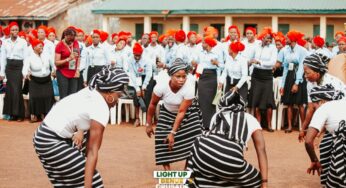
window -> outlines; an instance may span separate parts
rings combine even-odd
[[[142,35],[144,32],[144,24],[142,23],[137,23],[139,24],[135,24],[135,36],[136,40],[139,40],[142,36]],[[164,33],[163,32],[163,24],[158,24],[154,23],[151,25],[151,29],[152,31],[156,31],[160,34]]]
[[[211,26],[217,29],[219,33],[218,38],[217,38],[220,42],[221,38],[225,38],[224,28],[224,24],[211,24]]]
[[[190,30],[188,31],[194,31],[198,33],[199,31],[199,25],[197,24],[190,24]],[[181,23],[180,25],[180,29],[183,29],[183,27]]]
[[[334,25],[327,25],[326,37],[325,41],[329,43],[330,45],[334,40]],[[313,36],[320,35],[320,25],[313,25]]]
[[[243,36],[246,36],[246,32],[245,29],[249,27],[252,27],[256,29],[256,30],[258,34],[258,31],[257,24],[244,24],[244,27]]]
[[[43,20],[36,20],[35,22],[35,26],[36,28],[42,25],[43,25],[47,26],[48,24],[48,22]]]
[[[0,26],[5,27],[7,24],[3,21],[0,20]]]
[[[140,23],[141,24],[135,24],[135,39],[138,40],[139,40],[144,32],[144,24]]]
[[[290,28],[289,29],[289,24],[279,24],[278,27],[278,31],[282,32],[285,36],[286,35]]]
[[[163,32],[163,24],[161,24],[153,23],[151,27],[152,31],[157,31],[159,34],[160,36]]]
[[[197,24],[190,24],[190,31],[195,31],[197,34],[199,31],[199,25]]]

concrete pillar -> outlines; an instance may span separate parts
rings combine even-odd
[[[151,17],[149,16],[144,16],[144,33],[150,33],[151,31]]]
[[[190,30],[190,17],[188,16],[183,16],[183,18],[182,29],[186,32],[184,33],[188,33]]]
[[[108,16],[104,16],[103,14],[102,19],[102,30],[109,33],[109,17]]]
[[[233,20],[232,16],[226,15],[228,16],[225,16],[224,32],[225,39],[226,37],[226,35],[227,37],[229,33],[228,32],[228,28],[233,24]]]
[[[327,22],[326,16],[321,16],[320,19],[320,36],[325,39],[326,39]]]
[[[278,16],[272,16],[272,28],[273,32],[278,32]]]

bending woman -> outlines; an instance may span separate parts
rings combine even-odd
[[[117,69],[112,69],[105,67],[102,71],[95,75],[90,82],[88,87],[75,94],[68,96],[55,105],[38,128],[35,133],[33,140],[36,152],[52,184],[56,187],[84,187],[88,188],[95,187],[103,187],[103,183],[99,174],[95,169],[98,156],[98,151],[101,145],[104,129],[109,121],[109,109],[114,106],[117,102],[124,85],[128,83],[129,79],[124,71]]]
[[[157,104],[162,98],[163,104],[161,108],[155,135],[155,149],[156,165],[163,165],[164,170],[170,170],[170,163],[185,160],[188,158],[193,143],[196,137],[197,137],[201,134],[202,122],[201,113],[194,94],[194,81],[188,79],[188,68],[181,58],[177,58],[169,70],[170,80],[160,82],[155,86],[151,101],[149,106],[147,118],[147,127],[146,132],[149,137],[154,133],[152,125],[152,119],[154,115]]]
[[[318,86],[313,88],[310,94],[311,99],[317,109],[313,116],[308,129],[305,141],[306,150],[311,160],[311,164],[307,171],[310,175],[310,173],[314,174],[316,169],[318,175],[321,175],[321,185],[329,188],[334,187],[346,187],[346,163],[345,159],[346,151],[346,127],[345,123],[346,119],[346,111],[343,110],[346,104],[346,100],[339,100],[344,96],[344,92],[336,91],[332,85],[329,84],[324,86]],[[316,137],[325,128],[332,136],[330,146],[323,149],[320,144],[320,153],[325,152],[327,155],[321,155],[319,160],[316,155],[314,148],[314,140]]]
[[[219,105],[220,111],[213,116],[209,131],[204,132],[202,136],[196,139],[191,154],[192,154],[188,161],[188,170],[192,171],[193,183],[193,187],[253,187],[266,187],[268,174],[267,156],[265,149],[265,144],[260,125],[254,117],[244,111],[245,104],[238,92],[227,92],[221,99]],[[252,136],[256,150],[259,163],[260,171],[259,171],[245,161],[243,153],[247,143]]]

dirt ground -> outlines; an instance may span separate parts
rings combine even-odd
[[[144,127],[140,127],[136,128],[130,125],[122,125],[118,126],[107,126],[98,160],[97,168],[103,178],[105,187],[124,188],[150,188],[155,187],[157,180],[153,178],[153,171],[163,169],[159,166],[155,166],[154,149],[154,140],[147,138]],[[0,187],[13,188],[41,188],[52,187],[37,157],[32,144],[32,136],[38,124],[10,122],[0,120]],[[306,174],[306,170],[310,163],[302,143],[298,143],[297,138],[298,132],[294,132],[290,134],[286,134],[281,131],[272,133],[264,132],[269,163],[269,187],[302,188],[313,188],[320,187],[319,182],[319,177]],[[246,159],[257,167],[257,157],[252,143],[250,140],[248,152],[246,151]],[[183,162],[173,164],[173,169],[182,171],[184,164]]]

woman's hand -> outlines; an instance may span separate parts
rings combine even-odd
[[[305,139],[305,135],[306,135],[304,130],[301,130],[299,133],[299,134],[298,138],[299,142],[304,142],[305,141],[304,137]]]
[[[240,89],[236,86],[234,86],[234,87],[230,89],[231,90],[229,91],[236,92]]]
[[[169,133],[165,141],[164,140],[165,145],[168,141],[168,148],[170,152],[173,148],[174,146],[174,136],[171,132],[170,135]]]
[[[311,162],[311,164],[309,168],[307,169],[307,173],[310,174],[311,174],[312,171],[312,175],[315,175],[315,170],[319,176],[320,176],[322,168],[320,162],[318,161],[316,162]]]
[[[267,187],[267,182],[263,182],[261,186],[261,188],[267,188],[268,186]]]
[[[74,79],[75,78],[79,78],[80,77],[80,73],[78,69],[75,73]]]
[[[155,134],[153,129],[152,125],[148,125],[146,128],[146,132],[148,137],[151,138],[151,136]]]
[[[158,62],[157,65],[158,68],[164,68],[165,66],[165,64],[160,62]]]
[[[297,93],[298,91],[298,85],[296,84],[295,83],[292,87],[291,92],[293,93]]]
[[[138,91],[136,92],[137,96],[137,97],[141,97],[142,95],[142,91]]]
[[[222,90],[223,86],[223,84],[219,83],[218,86],[218,90]]]
[[[284,88],[280,88],[280,95],[283,96],[284,94]]]
[[[74,143],[77,147],[79,149],[81,149],[84,136],[84,131],[80,130],[78,131],[73,135],[72,139]]]
[[[73,58],[75,58],[79,57],[79,56],[78,52],[73,52],[72,55],[73,53]]]
[[[197,66],[197,62],[196,61],[192,61],[191,63],[192,67],[196,68]]]
[[[212,59],[211,62],[213,65],[219,66],[219,62],[215,59]]]
[[[51,75],[54,79],[56,76],[56,71],[52,71],[51,74]]]
[[[31,71],[29,71],[25,78],[25,79],[30,80],[31,80],[30,76],[31,78]]]

